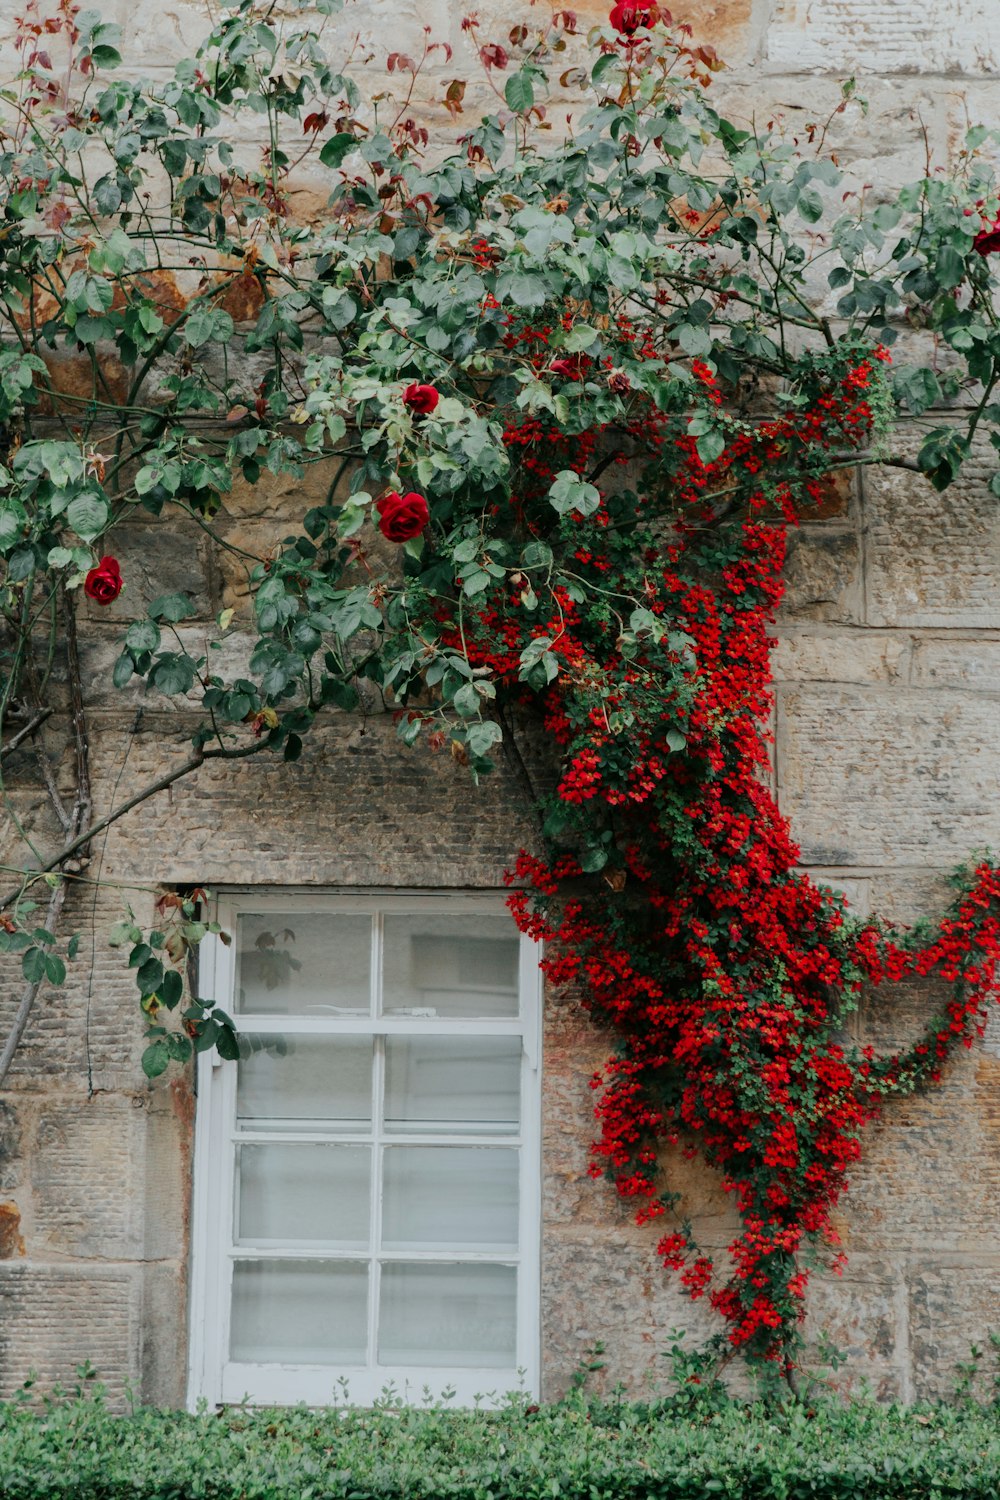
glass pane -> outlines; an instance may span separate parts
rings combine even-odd
[[[321,1244],[330,1249],[368,1249],[369,1242],[371,1153],[368,1147],[302,1143],[288,1144],[246,1144],[238,1147],[237,1243],[241,1245],[303,1247]]]
[[[382,1243],[389,1250],[424,1249],[516,1249],[518,1240],[518,1156],[514,1150],[449,1147],[400,1146],[385,1149]]]
[[[519,1120],[521,1041],[517,1037],[449,1038],[388,1037],[386,1043],[385,1129],[408,1134],[437,1132],[479,1134],[516,1132]]]
[[[516,1363],[516,1271],[513,1267],[492,1265],[385,1264],[382,1268],[378,1361],[383,1365],[513,1369]]]
[[[369,1013],[372,918],[366,914],[296,913],[271,912],[240,914],[237,924],[237,1009],[244,1014],[330,1015]]]
[[[383,1011],[446,1017],[515,1017],[518,1012],[518,974],[519,940],[511,916],[466,914],[453,916],[387,915],[384,924]]]
[[[332,1131],[357,1133],[371,1130],[372,1063],[373,1045],[371,1037],[288,1036],[244,1036],[240,1037],[244,1054],[238,1066],[237,1117],[239,1127],[277,1130],[326,1128]]]
[[[243,1261],[234,1267],[230,1349],[230,1357],[237,1361],[364,1365],[367,1359],[367,1318],[368,1268],[364,1264],[348,1262]]]

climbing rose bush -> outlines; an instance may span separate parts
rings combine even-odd
[[[122,805],[128,808],[205,762],[273,752],[298,759],[313,725],[381,693],[405,743],[455,758],[479,781],[504,754],[540,819],[535,846],[511,853],[511,908],[522,929],[546,940],[549,979],[572,988],[614,1048],[598,1079],[595,1167],[657,1232],[661,1261],[720,1315],[722,1345],[792,1372],[811,1260],[836,1242],[831,1219],[872,1118],[939,1074],[955,1045],[971,1044],[997,986],[1000,891],[992,862],[975,860],[936,933],[895,932],[811,881],[769,789],[769,649],[789,531],[815,512],[837,470],[895,464],[943,491],[974,451],[1000,447],[994,239],[1000,208],[986,131],[971,131],[954,175],[933,170],[886,203],[858,194],[825,147],[833,120],[802,133],[811,146],[727,119],[712,102],[717,55],[653,3],[619,3],[584,37],[570,9],[495,39],[466,17],[460,57],[429,39],[422,54],[382,60],[401,88],[369,109],[352,72],[325,55],[322,28],[241,1],[165,85],[119,77],[115,28],[66,1],[48,17],[26,11],[0,155],[4,215],[0,413],[5,432],[0,519],[8,705],[45,719],[37,657],[62,609],[79,791],[64,848],[45,862],[29,847],[21,883],[4,901],[0,949],[20,954],[28,987],[60,982],[76,948],[33,915],[34,892],[87,855],[91,822],[82,678],[76,668],[74,590],[107,605],[122,587],[111,538],[126,515],[186,519],[223,551],[229,492],[318,469],[327,497],[245,561],[251,603],[192,636],[177,629],[194,609],[185,593],[161,595],[125,627],[112,682],[204,710],[188,760]],[[232,1020],[185,986],[186,958],[208,930],[192,893],[164,898],[162,927],[146,933],[128,913],[111,938],[128,951],[149,1029],[143,1066],[151,1077],[209,1047],[237,1056]],[[851,1045],[844,1025],[861,992],[916,976],[951,986],[942,1015],[898,1053]],[[704,1254],[664,1168],[671,1145],[707,1161],[734,1203],[740,1228],[723,1256]],[[433,144],[413,115],[431,57],[456,68],[442,100],[454,139]],[[310,223],[293,216],[295,172],[322,172],[330,204]],[[89,394],[66,398],[46,363],[53,349],[92,371]],[[268,144],[258,161],[235,149],[247,117],[266,120]],[[567,130],[551,131],[550,85],[580,99]],[[934,369],[907,354],[910,327],[935,338]],[[479,66],[487,113],[472,111],[466,67]],[[246,650],[217,650],[237,630]],[[835,115],[858,109],[848,87]]]

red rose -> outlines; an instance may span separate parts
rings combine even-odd
[[[609,19],[612,26],[621,33],[631,35],[641,26],[652,26],[658,18],[658,13],[653,0],[619,0],[610,13]]]
[[[88,572],[85,579],[84,588],[85,594],[103,607],[109,604],[120,594],[123,584],[119,564],[116,558],[106,555],[100,561],[99,565]]]
[[[433,385],[416,383],[412,383],[403,390],[402,397],[403,402],[415,415],[422,416],[431,414],[438,405],[440,398],[439,392]]]
[[[420,494],[413,491],[401,496],[398,492],[389,492],[375,504],[380,517],[378,525],[386,539],[395,543],[403,543],[417,537],[428,523],[430,516],[427,500]]]
[[[992,253],[1000,252],[1000,217],[992,225],[981,230],[976,236],[973,242],[973,249],[984,257]]]

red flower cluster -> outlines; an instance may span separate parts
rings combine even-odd
[[[424,496],[413,491],[401,496],[398,492],[390,492],[375,503],[380,517],[378,524],[380,531],[389,541],[402,544],[418,536],[429,522],[430,517],[428,504]]]
[[[771,702],[768,629],[782,596],[786,529],[819,491],[826,454],[866,444],[882,350],[815,358],[803,374],[804,406],[735,435],[714,463],[702,463],[686,423],[646,408],[629,429],[636,448],[668,474],[673,527],[663,531],[664,494],[622,498],[611,485],[594,514],[561,520],[572,569],[599,584],[589,603],[556,591],[552,610],[521,611],[519,594],[499,589],[466,630],[472,660],[490,665],[510,692],[518,692],[520,653],[531,640],[545,635],[562,668],[542,693],[546,726],[563,759],[548,806],[552,843],[547,858],[522,853],[511,876],[511,908],[522,929],[551,943],[544,965],[552,983],[575,986],[588,1010],[614,1033],[617,1047],[602,1074],[594,1171],[606,1173],[643,1222],[671,1214],[676,1197],[661,1180],[663,1147],[681,1143],[716,1168],[741,1217],[725,1268],[699,1252],[686,1231],[663,1236],[659,1251],[692,1297],[706,1297],[725,1322],[732,1343],[766,1359],[791,1360],[808,1278],[801,1259],[808,1238],[836,1244],[831,1216],[861,1150],[862,1132],[887,1100],[935,1079],[956,1042],[970,1044],[1000,979],[1000,873],[982,863],[929,945],[852,916],[842,900],[798,871],[798,850],[761,774],[767,766]],[[844,1021],[862,988],[911,978],[931,975],[954,986],[943,1015],[907,1052],[885,1055],[843,1042]],[[588,472],[596,434],[568,438],[533,418],[509,430],[506,441],[520,476],[513,511],[529,528],[543,505],[551,474],[567,467]],[[603,599],[640,598],[665,627],[662,636],[625,637]],[[693,363],[697,409],[718,413],[724,400],[710,365]],[[746,520],[723,528],[713,523],[713,496],[736,492],[744,496]],[[581,870],[603,869],[607,886],[594,898],[579,895]]]

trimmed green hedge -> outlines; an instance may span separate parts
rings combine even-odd
[[[130,1417],[111,1415],[98,1400],[76,1400],[35,1409],[15,1404],[0,1407],[0,1494],[7,1500],[725,1500],[850,1500],[854,1497],[907,1500],[1000,1500],[1000,1406],[942,1406],[906,1410],[859,1403],[769,1412],[759,1407],[662,1404],[653,1406],[575,1401],[536,1410],[521,1403],[490,1413],[428,1409],[323,1411],[230,1409],[219,1415],[191,1415],[142,1408]]]

